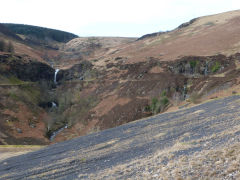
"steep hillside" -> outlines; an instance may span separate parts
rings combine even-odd
[[[76,122],[76,117],[73,113],[68,119],[66,112],[71,107],[72,103],[69,99],[78,99],[77,94],[68,94],[72,85],[63,88],[58,83],[57,90],[54,81],[54,67],[60,66],[66,68],[61,60],[65,56],[69,56],[65,63],[73,67],[64,71],[60,71],[56,80],[62,83],[70,84],[69,82],[78,77],[87,81],[96,78],[98,71],[94,69],[92,63],[86,60],[90,56],[78,56],[77,62],[71,61],[72,54],[68,55],[68,51],[67,47],[72,48],[72,43],[65,44],[64,42],[58,42],[54,40],[54,45],[61,47],[63,46],[62,50],[56,50],[49,46],[53,41],[48,39],[58,31],[53,30],[49,36],[49,29],[44,28],[40,28],[40,33],[38,27],[20,25],[22,26],[15,25],[17,29],[19,27],[23,28],[25,35],[16,34],[6,26],[1,24],[0,27],[0,41],[4,43],[7,48],[0,52],[0,126],[0,144],[49,144],[51,136],[57,131],[67,124],[71,125],[71,121]],[[129,38],[101,38],[95,38],[94,44],[101,44],[100,49],[110,48],[112,46],[127,42]],[[96,103],[94,97],[86,97],[86,100],[81,98],[80,107],[86,107],[78,112],[85,114]],[[87,51],[94,53],[98,48],[94,49],[90,44],[90,47],[80,49],[81,54]],[[30,42],[26,37],[35,36],[34,32],[40,35],[36,40],[37,43]],[[7,49],[10,43],[14,49],[9,53]],[[82,44],[89,43],[88,38],[82,39]],[[83,81],[77,81],[78,86],[84,85]],[[46,42],[47,46],[42,46],[42,40]],[[79,40],[72,40],[76,42]],[[72,116],[74,117],[72,121]]]
[[[190,106],[205,100],[238,93],[239,91],[239,70],[240,58],[236,44],[240,39],[238,21],[240,17],[240,11],[234,11],[221,14],[198,18],[179,26],[178,28],[170,32],[148,35],[135,41],[109,48],[106,50],[95,51],[93,55],[86,58],[93,65],[81,72],[83,65],[75,66],[67,70],[63,70],[59,72],[59,84],[57,90],[58,94],[57,97],[62,107],[61,117],[64,117],[64,124],[69,123],[69,127],[56,137],[56,141],[65,140],[77,136],[113,127],[139,119],[169,110]],[[81,52],[80,48],[77,52]]]
[[[240,20],[240,11],[232,11],[230,12],[214,15],[198,18],[194,20],[184,24],[175,30],[164,33],[156,33],[155,36],[147,36],[136,42],[120,48],[111,55],[112,51],[108,53],[109,56],[114,58],[119,56],[128,58],[128,62],[135,62],[146,61],[147,57],[151,57],[158,58],[162,60],[174,60],[180,57],[193,55],[196,56],[209,56],[219,54],[230,55],[239,52],[240,48],[239,44],[240,32],[240,28],[239,24]]]
[[[4,86],[12,81],[11,76],[18,79],[18,83],[26,82],[37,85],[32,94],[37,96],[33,103],[38,112],[44,112],[46,116],[41,118],[45,123],[41,135],[49,139],[45,143],[56,142],[118,126],[130,122],[146,117],[169,111],[192,106],[203,101],[220,97],[232,95],[240,92],[240,57],[238,44],[240,40],[239,27],[240,10],[221,14],[197,18],[181,25],[176,29],[172,31],[147,35],[137,39],[131,38],[98,37],[76,38],[66,43],[61,43],[59,50],[21,42],[13,39],[16,55],[7,53],[7,58],[2,57],[2,66],[5,70],[2,79],[2,83],[8,93],[2,95],[4,102],[4,108],[11,109],[13,104],[15,95],[19,96],[26,93],[28,97],[31,93],[20,88],[16,90],[11,86]],[[33,63],[20,71],[17,67],[22,67],[18,62],[25,58],[24,53],[28,59],[41,64]],[[32,99],[23,98],[17,98],[26,105],[31,103]],[[46,67],[50,73],[39,75],[43,71],[42,66]],[[60,70],[54,72],[53,67]],[[6,127],[12,126],[4,122]],[[7,40],[12,38],[4,36]],[[7,138],[1,138],[6,142]],[[13,90],[14,95],[10,95]],[[24,103],[24,99],[29,100]],[[11,102],[8,106],[7,102]]]
[[[48,99],[50,102],[53,101],[48,93],[50,90],[53,83],[54,71],[51,67],[44,63],[42,63],[27,56],[23,57],[4,53],[6,54],[0,54],[0,144],[47,144],[50,142],[46,137],[48,119],[49,115],[41,108],[40,104]]]

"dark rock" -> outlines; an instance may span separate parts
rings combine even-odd
[[[198,18],[195,18],[193,19],[188,22],[186,22],[177,27],[177,29],[180,29],[188,26],[195,22]]]
[[[80,63],[75,65],[69,69],[65,70],[60,70],[57,75],[57,82],[62,81],[77,79],[83,80],[84,79],[87,77],[97,75],[92,73],[93,71],[91,62],[87,61],[83,61]]]
[[[18,133],[22,133],[22,130],[19,128],[16,129]]]
[[[116,66],[112,63],[108,63],[106,66],[108,69],[113,67]]]
[[[210,56],[206,57],[202,56],[190,56],[184,57],[176,61],[168,63],[168,67],[169,71],[175,74],[183,74],[186,76],[207,76],[207,75],[216,73],[222,71],[227,67],[229,67],[232,63],[231,58],[233,57],[227,57],[223,55],[219,55],[215,56]],[[220,67],[215,67],[218,66]]]
[[[124,59],[121,57],[116,57],[115,59],[116,61],[119,60]]]
[[[8,55],[0,55],[0,66],[4,67],[5,66],[9,68],[3,69],[5,68],[0,68],[0,73],[3,75],[11,76],[15,76],[19,79],[25,81],[32,81],[36,82],[37,81],[44,80],[53,81],[54,74],[55,70],[50,66],[44,63],[36,61],[31,60],[27,60],[20,56]]]
[[[137,39],[137,41],[140,40],[152,37],[155,37],[163,34],[169,32],[167,31],[165,32],[157,32],[149,34],[144,35],[141,37]]]
[[[52,102],[41,102],[37,105],[45,109],[47,108],[51,108],[52,106]],[[58,103],[56,102],[55,103],[58,107]]]

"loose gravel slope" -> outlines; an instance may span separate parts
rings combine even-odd
[[[111,129],[81,137],[68,141],[52,145],[38,151],[0,161],[0,179],[107,179],[154,179],[166,178],[170,179],[183,178],[194,178],[203,179],[207,177],[224,179],[236,179],[239,175],[239,163],[240,158],[239,154],[240,128],[240,96],[232,96],[227,98],[212,101],[190,108],[168,113],[161,114],[150,118],[123,125],[116,128]]]

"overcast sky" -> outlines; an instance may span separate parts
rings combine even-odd
[[[34,25],[57,29],[74,33],[80,36],[119,36],[138,37],[150,33],[160,31],[171,30],[179,25],[196,17],[240,9],[240,0],[2,0],[1,3],[0,18],[0,22],[9,23],[16,23]]]

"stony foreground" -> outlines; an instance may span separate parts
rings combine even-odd
[[[71,140],[61,143],[55,144],[43,149],[23,155],[0,161],[0,179],[128,179],[230,179],[240,179],[240,113],[239,109],[240,103],[240,96],[233,96],[223,99],[211,101],[191,108],[163,114],[110,129]]]

